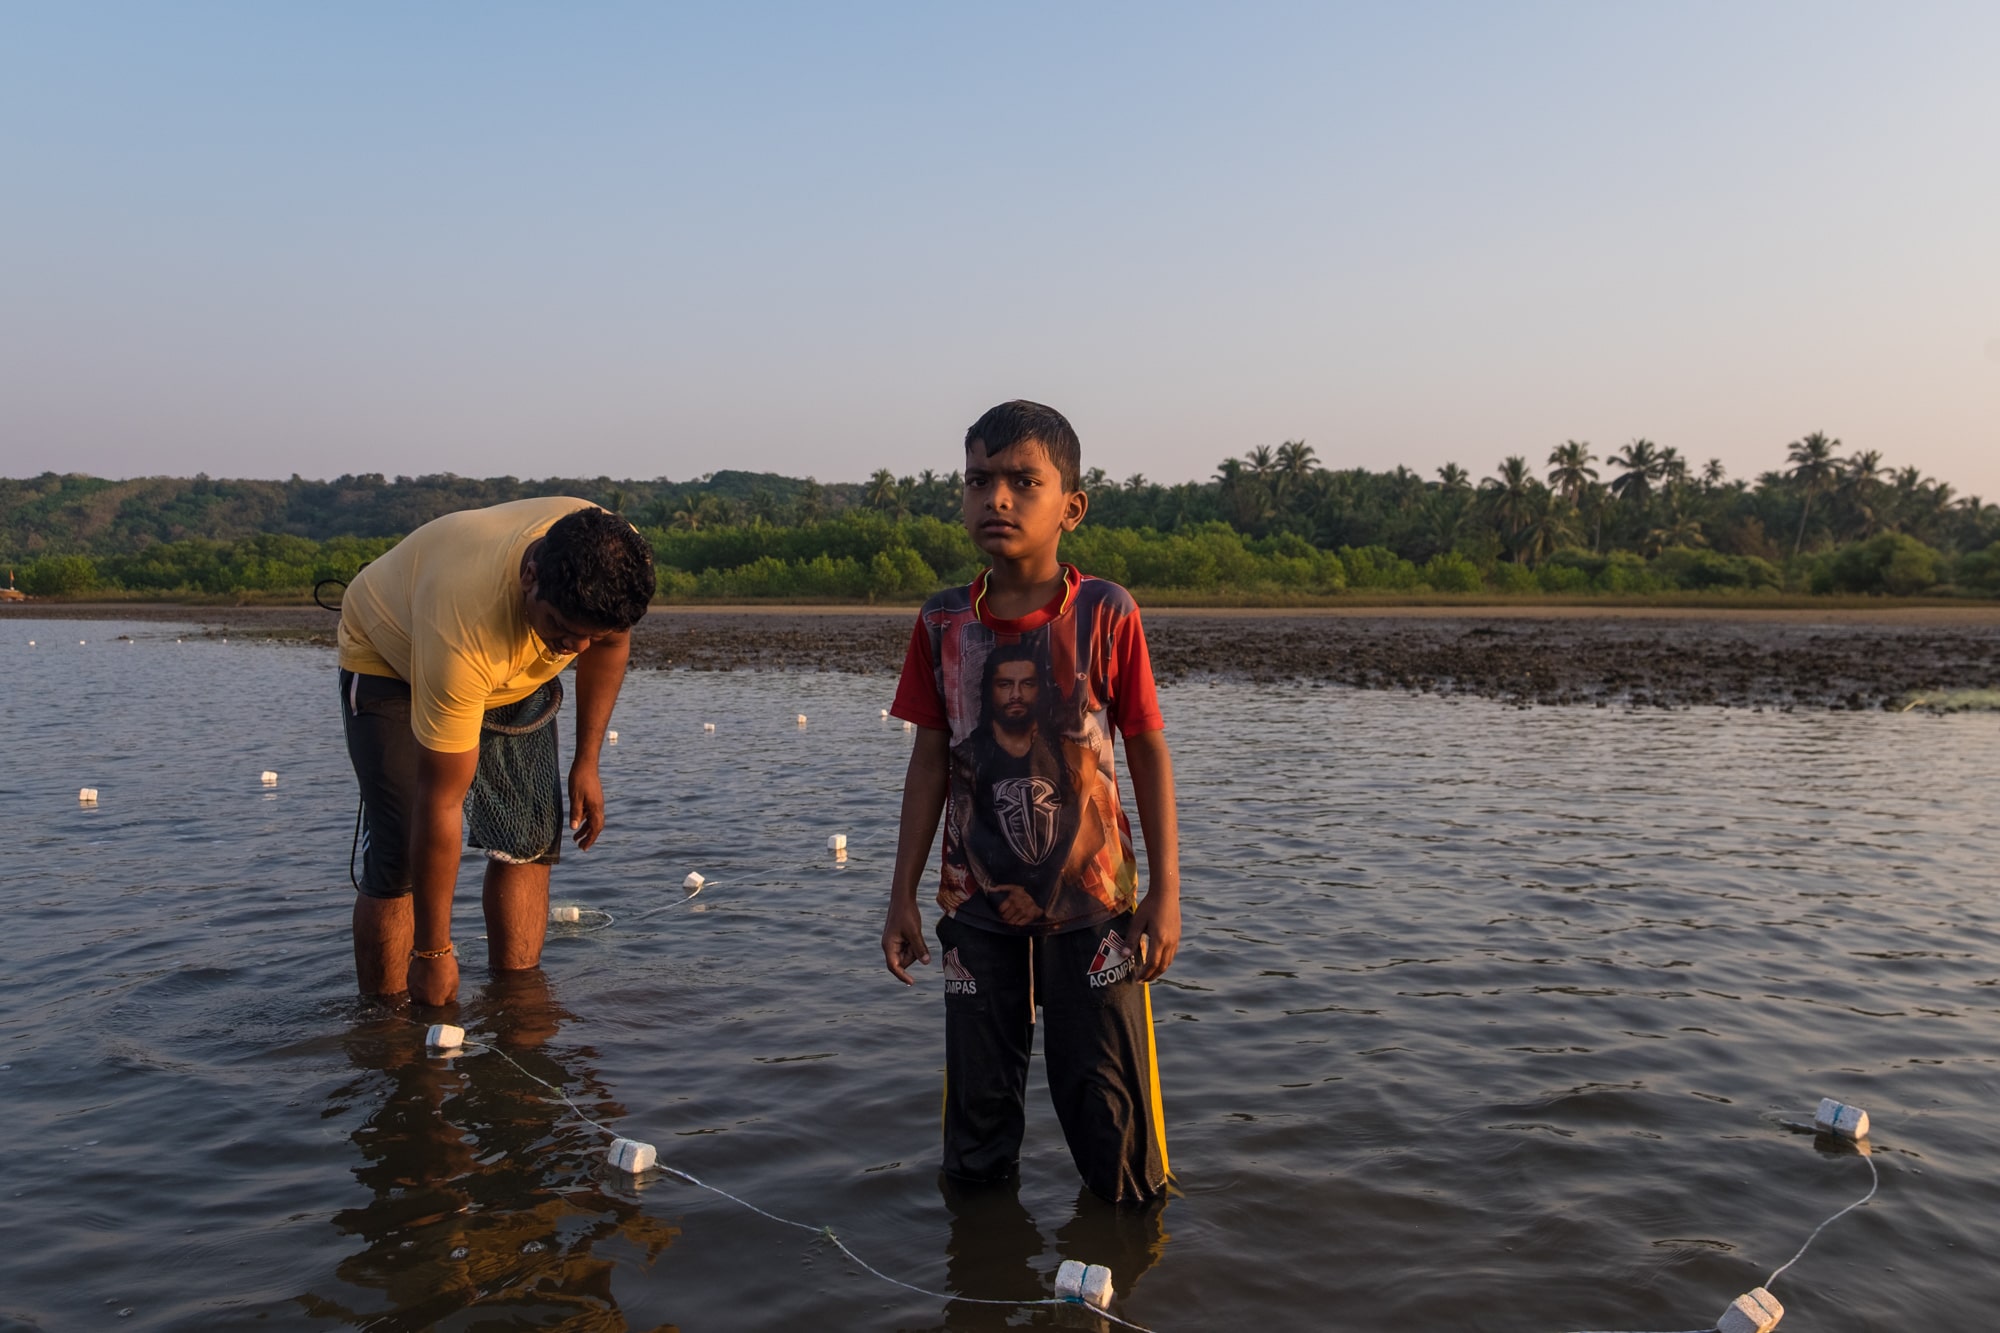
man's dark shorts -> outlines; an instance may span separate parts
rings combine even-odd
[[[419,747],[411,728],[411,691],[407,681],[340,670],[338,676],[347,747],[361,793],[360,863],[354,885],[365,896],[397,899],[413,891],[408,842],[416,805]],[[478,771],[466,803],[466,832],[469,845],[486,849],[491,858],[515,863],[552,865],[558,863],[563,807],[555,720],[522,733],[515,724],[531,723],[560,704],[560,686],[552,680],[524,701],[488,711],[486,722],[503,726],[503,733],[482,728]]]

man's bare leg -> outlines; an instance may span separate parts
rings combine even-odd
[[[353,913],[353,940],[357,979],[363,996],[392,996],[407,991],[408,960],[414,943],[414,915],[412,897],[376,898],[357,893]]]
[[[538,967],[547,929],[550,868],[546,865],[519,865],[489,859],[484,876],[482,899],[488,935],[489,966],[497,970],[517,970]]]

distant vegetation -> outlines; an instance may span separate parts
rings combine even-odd
[[[1067,559],[1147,593],[1205,600],[1300,600],[1365,589],[1393,593],[1818,593],[2000,596],[2000,509],[1909,468],[1891,470],[1874,450],[1843,454],[1839,441],[1814,432],[1788,445],[1783,466],[1746,482],[1639,438],[1600,458],[1588,443],[1565,440],[1538,467],[1515,455],[1480,482],[1454,464],[1427,478],[1410,471],[1327,470],[1304,442],[1292,441],[1223,460],[1210,480],[1172,485],[1089,472],[1090,518],[1064,545]],[[73,474],[0,481],[0,558],[33,595],[298,596],[321,577],[346,578],[412,528],[442,513],[538,495],[575,494],[622,513],[647,533],[658,554],[662,595],[679,599],[911,600],[972,575],[980,561],[958,522],[958,473],[897,477],[882,469],[864,483],[833,484],[733,470],[692,481],[345,476],[330,482],[150,478],[115,482]]]

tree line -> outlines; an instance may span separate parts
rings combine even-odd
[[[1716,459],[1696,467],[1675,449],[1637,438],[1601,456],[1587,441],[1560,441],[1539,466],[1510,455],[1482,480],[1452,463],[1426,478],[1410,470],[1327,469],[1304,441],[1288,441],[1222,460],[1209,480],[1165,485],[1136,474],[1120,483],[1094,468],[1081,481],[1091,497],[1090,519],[1064,542],[1068,559],[1141,590],[1204,596],[1319,596],[1350,590],[1646,593],[1670,590],[2000,594],[2000,509],[1911,468],[1891,469],[1876,450],[1843,451],[1840,441],[1815,431],[1787,445],[1783,465],[1749,479],[1731,478]],[[928,471],[901,478],[885,469],[856,484],[726,470],[687,481],[346,476],[327,482],[150,478],[123,482],[71,475],[0,481],[0,549],[24,590],[42,595],[299,593],[320,577],[345,577],[405,532],[440,513],[536,495],[577,494],[626,515],[653,541],[663,595],[676,598],[912,599],[972,574],[979,557],[957,522],[961,475]]]

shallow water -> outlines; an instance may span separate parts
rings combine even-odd
[[[557,927],[540,984],[496,990],[469,964],[461,1022],[511,1053],[427,1059],[418,1028],[352,998],[346,861],[355,813],[327,654],[311,648],[184,642],[162,626],[10,621],[0,651],[1,789],[15,843],[0,1001],[0,1329],[969,1329],[1101,1326],[1080,1309],[951,1307],[868,1277],[809,1231],[787,1229],[665,1176],[634,1184],[600,1166],[602,1136],[555,1103],[530,1072],[674,1164],[784,1216],[833,1225],[863,1258],[917,1285],[985,1297],[1044,1297],[1060,1257],[1110,1263],[1123,1316],[1157,1329],[1696,1329],[1790,1256],[1818,1221],[1867,1190],[1866,1164],[1786,1129],[1825,1093],[1869,1109],[1883,1189],[1871,1206],[1832,1225],[1778,1285],[1789,1331],[1972,1326],[2000,1294],[2000,1153],[1994,1139],[2000,964],[1992,794],[2000,783],[2000,717],[1534,709],[1313,687],[1178,686],[1162,691],[1182,790],[1188,940],[1154,999],[1177,1195],[1160,1209],[1119,1212],[1082,1196],[1043,1092],[1035,1085],[1020,1189],[958,1195],[936,1177],[942,1007],[934,969],[911,994],[882,972],[877,939],[907,737],[880,717],[889,682],[830,675],[634,674],[605,763],[612,829],[557,870],[556,895],[618,918],[599,932]],[[479,935],[471,869],[460,889],[460,942]],[[668,908],[690,868],[716,882],[691,904]],[[822,849],[830,831],[850,837],[844,868]]]

